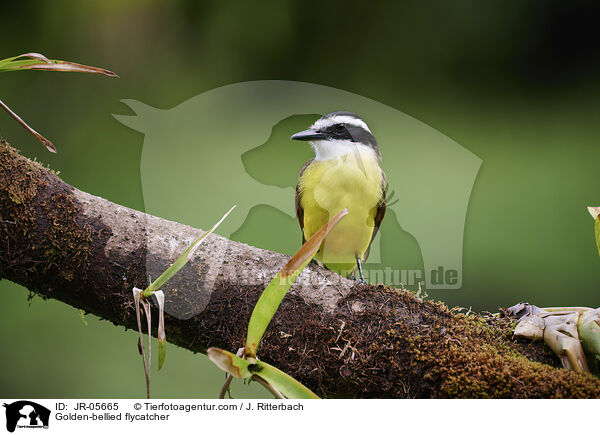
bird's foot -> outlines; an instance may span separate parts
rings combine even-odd
[[[356,256],[356,260],[358,275],[358,280],[356,272],[354,274],[354,279],[357,286],[368,284],[367,283],[364,277],[362,267],[362,262],[360,258],[361,257]]]
[[[352,278],[354,279],[356,287],[357,286],[364,285],[368,284],[366,280],[362,277],[358,277],[354,276]]]

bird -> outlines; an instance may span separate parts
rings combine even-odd
[[[309,142],[315,153],[314,158],[307,161],[301,168],[295,193],[295,208],[302,234],[302,244],[307,240],[343,208],[349,212],[326,237],[314,258],[321,265],[347,278],[352,278],[360,282],[365,283],[362,264],[368,257],[370,246],[379,229],[386,210],[386,175],[381,167],[382,157],[376,139],[364,120],[354,112],[338,111],[321,116],[309,129],[293,134],[290,139]],[[358,267],[359,280],[354,272]]]

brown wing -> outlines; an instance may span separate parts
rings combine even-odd
[[[296,213],[299,223],[301,229],[302,237],[302,244],[304,244],[306,240],[305,241],[304,228],[304,210],[301,204],[302,193],[299,188],[299,182],[296,187],[295,201],[295,205]],[[301,177],[306,169],[315,159],[310,159],[303,165],[300,171],[299,178]]]
[[[384,217],[386,210],[386,178],[385,174],[382,169],[382,186],[381,184],[382,192],[382,197],[380,201],[377,206],[376,214],[374,220],[374,227],[371,239],[368,247],[364,254],[363,261],[366,261],[370,252],[370,248],[373,241],[379,229],[381,222]]]

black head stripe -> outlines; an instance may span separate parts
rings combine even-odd
[[[338,123],[330,126],[325,129],[324,132],[327,133],[328,138],[338,140],[349,140],[353,141],[354,140],[348,128],[347,124]]]
[[[346,128],[354,142],[358,142],[372,147],[377,147],[377,143],[375,138],[372,133],[366,130],[361,127],[350,125],[346,125]]]

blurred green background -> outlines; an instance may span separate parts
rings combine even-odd
[[[337,3],[265,1],[260,3],[136,1],[109,0],[81,2],[74,1],[8,2],[1,4],[4,37],[0,39],[0,58],[36,50],[50,57],[106,67],[120,74],[120,80],[88,75],[33,72],[8,73],[0,76],[0,98],[58,146],[59,154],[51,155],[8,116],[0,112],[0,135],[30,157],[35,157],[59,171],[63,179],[78,188],[133,208],[144,210],[139,168],[143,136],[114,120],[112,113],[131,114],[119,101],[128,97],[165,110],[214,87],[248,80],[281,79],[316,83],[339,88],[382,102],[420,120],[453,139],[484,160],[472,193],[465,229],[462,290],[429,293],[449,304],[491,311],[525,300],[542,306],[571,305],[600,306],[600,263],[593,239],[593,223],[585,206],[600,205],[598,166],[600,159],[600,56],[596,23],[600,10],[598,2],[570,1],[406,1],[378,5],[355,1]],[[143,367],[136,349],[136,334],[87,315],[88,327],[81,322],[77,310],[62,303],[35,298],[28,304],[28,290],[2,280],[0,397],[144,397]],[[224,377],[202,357],[169,345],[166,367],[152,378],[154,397],[215,397]],[[259,205],[236,236],[275,250],[278,246],[261,230],[269,211]],[[235,397],[269,397],[257,387],[236,384]],[[399,224],[388,216],[388,238],[403,237]]]

